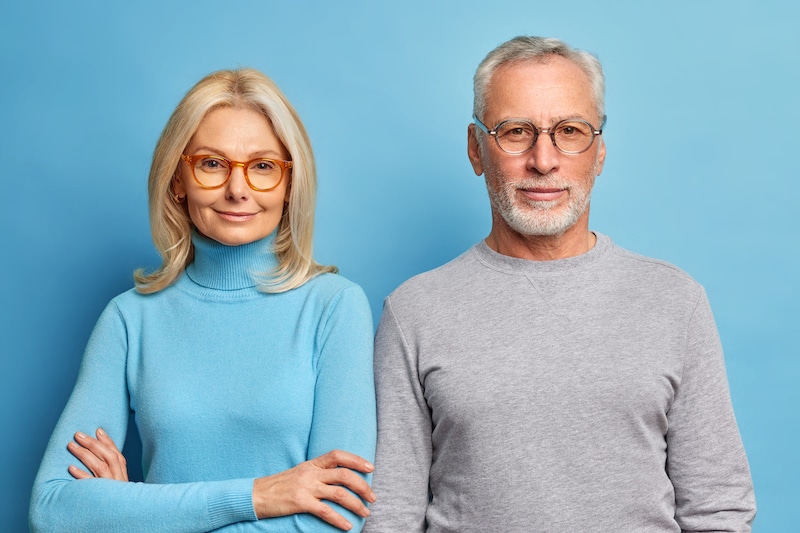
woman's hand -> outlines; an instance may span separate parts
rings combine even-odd
[[[128,481],[128,477],[126,460],[113,441],[102,428],[97,428],[95,439],[81,432],[75,433],[75,442],[68,443],[67,448],[92,474],[71,464],[68,470],[70,474],[77,479],[98,478],[114,479],[120,481]]]
[[[369,511],[362,501],[347,490],[348,489],[370,503],[375,501],[375,495],[364,479],[354,472],[371,473],[375,467],[367,461],[356,455],[340,450],[335,450],[300,464],[286,471],[270,476],[256,479],[253,488],[253,502],[258,518],[274,517],[300,513],[310,513],[340,529],[349,530],[353,525],[321,500],[328,500],[336,503],[358,515],[364,517],[369,516]]]

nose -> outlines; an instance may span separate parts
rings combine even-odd
[[[547,174],[558,169],[561,154],[554,144],[551,136],[546,132],[541,132],[533,145],[524,155],[526,158],[526,165],[529,170],[534,170],[543,175]]]
[[[238,164],[234,163],[230,176],[226,184],[226,198],[233,201],[244,200],[249,197],[252,190],[249,185],[245,176],[245,171],[244,164]]]

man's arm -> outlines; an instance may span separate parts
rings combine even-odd
[[[667,450],[667,472],[675,487],[676,519],[683,532],[749,532],[756,512],[753,486],[746,457],[732,408],[721,346],[712,314],[704,292],[689,322],[686,352],[682,377],[668,417]]]
[[[426,531],[425,516],[429,498],[428,480],[432,454],[432,424],[418,370],[418,355],[413,345],[409,343],[392,308],[391,296],[385,302],[375,341],[375,374],[378,420],[378,438],[373,487],[378,499],[371,509],[372,513],[365,525],[364,532],[409,533]]]

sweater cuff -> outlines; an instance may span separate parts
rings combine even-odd
[[[258,520],[252,502],[252,494],[254,478],[223,481],[214,494],[209,495],[208,506],[211,528],[216,529],[237,522]]]

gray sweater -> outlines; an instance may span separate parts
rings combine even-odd
[[[594,248],[582,256],[556,261],[530,261],[497,254],[482,242],[448,264],[407,281],[386,299],[376,339],[375,365],[378,400],[378,445],[373,487],[378,496],[364,532],[609,532],[749,531],[756,511],[751,477],[731,405],[720,342],[704,290],[684,272],[671,265],[625,251],[600,234]]]

